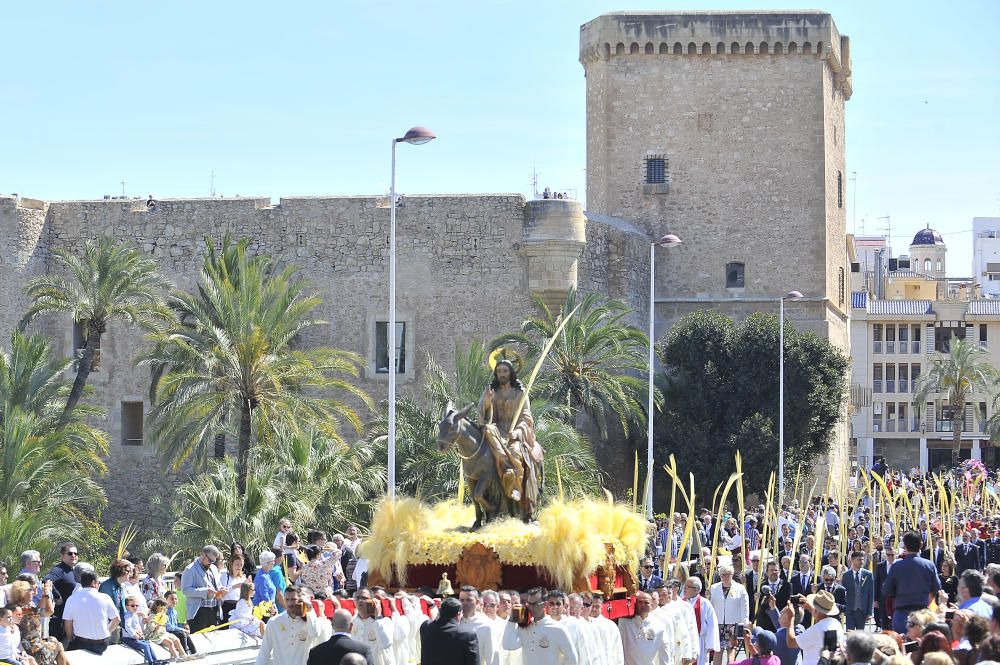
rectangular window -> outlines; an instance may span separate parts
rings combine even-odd
[[[726,288],[744,288],[745,284],[745,267],[743,263],[733,262],[726,265]]]
[[[873,366],[873,393],[879,393],[883,392],[883,367],[880,363]]]
[[[143,441],[143,403],[140,401],[121,401],[121,421],[122,441],[123,445],[142,445]]]
[[[873,342],[873,353],[882,353],[883,343],[883,324],[873,324],[872,336]]]
[[[898,404],[897,412],[898,416],[898,430],[896,431],[904,432],[908,431],[907,414],[907,405],[904,401]]]
[[[645,165],[645,184],[663,184],[667,183],[667,161],[665,157],[661,156],[649,156],[644,159]]]
[[[896,408],[896,403],[892,402],[886,403],[886,414],[885,412],[886,427],[885,431],[892,432],[896,431],[896,421],[895,416]]]
[[[387,344],[387,335],[388,323],[380,320],[376,325],[376,332],[375,365],[377,373],[389,373],[389,364]],[[406,323],[397,321],[394,347],[395,351],[395,360],[396,374],[405,373],[406,364],[405,333]]]
[[[987,347],[987,331],[988,327],[987,324],[980,324],[979,329],[979,346],[984,349],[988,348]]]

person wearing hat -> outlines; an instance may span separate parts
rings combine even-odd
[[[747,631],[744,635],[745,652],[750,656],[746,659],[734,663],[731,665],[780,665],[781,661],[775,653],[777,642],[775,634],[771,631],[756,627],[751,633]]]
[[[813,616],[813,625],[799,635],[795,635],[793,631],[788,631],[786,635],[788,648],[798,647],[802,652],[802,665],[817,665],[824,647],[825,635],[826,631],[835,631],[837,635],[837,644],[842,643],[844,638],[844,628],[838,617],[840,610],[832,593],[822,590],[801,599],[802,606]],[[787,613],[793,612],[793,602],[790,602],[783,611]]]

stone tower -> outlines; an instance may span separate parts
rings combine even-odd
[[[912,271],[941,280],[946,277],[946,255],[947,249],[941,235],[928,225],[925,229],[919,231],[914,237],[909,249],[910,252]]]
[[[580,56],[586,78],[587,158],[587,212],[620,218],[646,230],[652,238],[675,232],[684,243],[661,255],[656,264],[656,316],[658,337],[683,314],[713,307],[739,320],[757,310],[778,313],[778,298],[793,290],[803,292],[805,300],[786,303],[786,316],[798,329],[812,331],[849,350],[849,296],[845,204],[844,106],[852,91],[849,40],[839,33],[830,14],[818,11],[758,11],[750,12],[619,12],[602,15],[581,27]]]

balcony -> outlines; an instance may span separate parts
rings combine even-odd
[[[877,419],[873,421],[873,432],[881,432],[882,430],[882,424],[880,419]]]
[[[985,340],[980,340],[979,343],[979,347],[984,350],[987,350],[987,341]]]
[[[896,432],[896,421],[892,420],[886,420],[886,425],[885,432]]]
[[[935,432],[953,432],[953,421],[949,420],[937,420],[935,424]]]
[[[882,380],[873,380],[873,393],[882,393],[883,391]]]
[[[896,382],[893,380],[885,380],[885,393],[896,393]]]
[[[911,341],[911,354],[918,354],[921,352],[920,349],[921,341]]]
[[[909,431],[916,432],[921,432],[921,427],[923,423],[921,418],[916,416],[912,418],[911,425],[911,430]]]
[[[895,354],[895,341],[885,341],[886,351],[887,354]]]
[[[900,379],[898,382],[898,393],[909,393],[909,381]]]
[[[880,341],[873,341],[873,353],[880,354],[882,353],[882,342]]]

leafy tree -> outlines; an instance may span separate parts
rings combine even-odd
[[[93,366],[94,356],[110,321],[121,321],[144,330],[155,330],[170,316],[160,295],[169,283],[157,273],[155,262],[127,243],[116,241],[109,237],[102,237],[97,242],[86,241],[81,257],[62,249],[53,249],[53,255],[70,273],[69,278],[53,275],[46,275],[32,280],[25,289],[32,302],[20,323],[21,329],[38,316],[47,313],[70,313],[74,321],[85,325],[86,342],[78,361],[75,380],[64,405],[62,422],[68,422],[82,395]]]
[[[602,436],[607,436],[609,419],[615,419],[627,436],[630,424],[645,425],[645,396],[648,386],[645,376],[648,369],[648,338],[642,331],[626,322],[632,312],[624,302],[589,293],[580,300],[577,290],[570,289],[563,310],[554,313],[536,296],[535,301],[542,314],[523,321],[520,331],[501,335],[490,343],[490,349],[510,343],[526,351],[526,367],[535,362],[548,340],[552,338],[565,313],[580,307],[569,320],[545,360],[545,370],[536,381],[535,394],[584,412],[592,418]]]
[[[777,471],[778,446],[779,326],[776,316],[757,313],[738,324],[716,311],[701,311],[683,317],[656,348],[665,372],[658,378],[664,392],[664,411],[656,420],[655,459],[665,461],[672,452],[682,473],[694,472],[700,495],[707,496],[735,470],[735,451],[742,450],[746,492],[764,492],[770,472]],[[835,426],[844,415],[848,361],[842,351],[811,333],[800,333],[787,323],[785,327],[785,474],[792,474],[799,465],[807,466],[829,450]],[[665,487],[657,488],[657,497],[669,496],[669,485],[663,473],[655,476]]]
[[[322,322],[311,317],[321,300],[306,293],[306,284],[294,266],[281,267],[266,256],[249,257],[247,240],[234,244],[226,237],[219,252],[206,240],[206,254],[195,293],[175,291],[167,301],[177,315],[177,324],[155,336],[155,345],[140,361],[152,369],[150,429],[164,459],[177,468],[194,455],[204,468],[217,433],[235,430],[238,438],[237,480],[240,493],[246,492],[251,450],[255,442],[266,446],[274,444],[276,430],[314,429],[331,442],[345,445],[340,429],[346,425],[360,433],[362,421],[352,405],[334,396],[346,396],[369,406],[370,398],[352,382],[358,375],[361,358],[355,354],[327,347],[297,348],[298,339]]]
[[[959,338],[951,338],[948,354],[935,355],[925,373],[920,376],[915,387],[913,402],[918,405],[924,405],[931,394],[939,393],[951,408],[953,437],[952,459],[954,464],[958,463],[961,438],[965,417],[965,403],[978,391],[986,391],[992,388],[1000,378],[1000,373],[990,364],[988,353],[976,345]],[[989,433],[1000,432],[1000,423],[994,416],[987,425]]]

